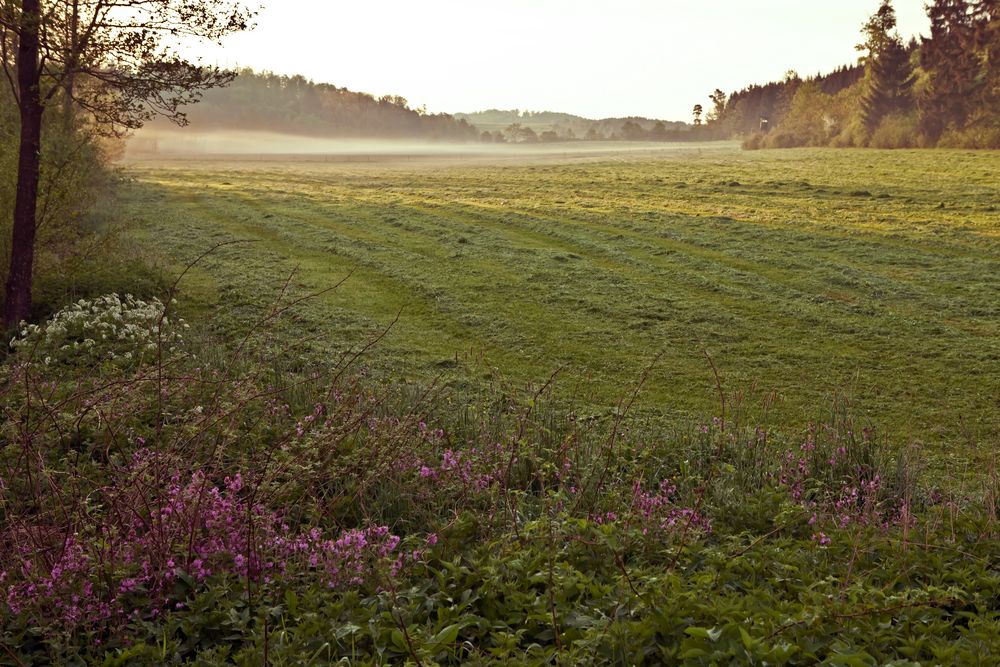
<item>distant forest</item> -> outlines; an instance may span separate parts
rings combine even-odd
[[[703,140],[705,136],[695,136],[692,126],[684,122],[659,120],[640,117],[612,118],[594,120],[571,114],[548,111],[532,111],[491,109],[472,113],[456,113],[455,118],[468,121],[481,131],[480,137],[481,141],[500,141],[517,143],[541,141],[562,141],[585,140],[670,141]]]
[[[780,81],[753,85],[730,94],[715,89],[706,105],[694,105],[692,123],[633,117],[594,120],[554,111],[490,110],[450,115],[411,108],[405,98],[389,95],[379,97],[297,77],[243,70],[230,86],[207,91],[201,103],[188,110],[188,119],[200,129],[260,130],[315,137],[409,139],[450,142],[528,143],[564,141],[697,141],[742,137],[746,148],[813,146],[934,147],[1000,148],[1000,0],[932,0],[925,6],[931,23],[929,35],[905,42],[899,35],[892,0],[883,0],[861,30],[859,63],[805,79],[792,70]]]
[[[859,65],[841,68],[833,73],[805,79],[790,71],[782,81],[752,86],[728,96],[718,89],[711,96],[705,126],[721,136],[743,136],[745,148],[811,146],[866,146],[886,148],[929,147],[1000,148],[1000,0],[934,0],[925,6],[931,22],[930,35],[904,43],[896,29],[896,15],[890,0],[884,0],[862,29]],[[697,104],[693,111],[696,124],[701,124],[703,107]]]
[[[469,123],[447,114],[430,114],[421,109],[412,109],[405,98],[387,95],[380,97],[352,91],[329,84],[312,82],[301,76],[284,76],[243,69],[229,86],[207,90],[200,103],[189,108],[186,113],[188,121],[199,129],[256,130],[319,137],[358,138],[421,139],[435,141],[477,141],[480,134]],[[169,123],[159,122],[150,125],[162,129]]]
[[[423,108],[413,109],[405,98],[389,95],[378,97],[323,83],[315,83],[300,76],[286,76],[244,69],[229,86],[206,91],[200,103],[186,110],[187,120],[200,130],[221,130],[265,131],[312,137],[410,139],[450,142],[524,143],[582,140],[676,141],[708,138],[712,130],[704,127],[696,137],[689,124],[636,117],[593,120],[565,113],[491,110],[468,114],[429,114]],[[168,129],[171,124],[161,121],[150,125],[161,130]]]

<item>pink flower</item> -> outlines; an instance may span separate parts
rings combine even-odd
[[[812,534],[812,540],[817,542],[823,547],[829,546],[832,542],[831,538],[822,532]]]

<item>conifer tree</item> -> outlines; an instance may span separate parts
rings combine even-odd
[[[976,44],[977,34],[972,5],[968,0],[935,0],[926,8],[931,21],[930,37],[922,39],[921,54],[921,65],[928,75],[929,81],[919,100],[920,120],[921,129],[929,139],[936,140],[946,128],[962,128],[975,106],[975,101],[982,86],[982,60]]]
[[[861,115],[864,126],[871,133],[886,115],[909,108],[914,78],[908,52],[896,30],[896,16],[891,0],[883,0],[879,9],[862,28],[867,40],[857,48],[868,53],[862,60],[865,66],[866,82],[861,101]]]
[[[979,0],[974,7],[976,39],[984,67],[982,91],[978,104],[980,108],[988,113],[1000,114],[1000,0]]]

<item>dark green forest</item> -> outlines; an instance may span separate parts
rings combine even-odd
[[[929,34],[905,43],[898,32],[895,12],[890,0],[885,0],[862,29],[859,64],[805,80],[792,70],[780,81],[751,86],[727,96],[718,89],[711,97],[713,106],[706,126],[722,136],[743,136],[746,148],[777,148],[801,146],[846,146],[889,148],[921,147],[1000,148],[1000,2],[996,0],[933,0],[926,8],[930,22]]]

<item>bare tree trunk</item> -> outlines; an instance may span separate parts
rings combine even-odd
[[[23,0],[17,60],[18,101],[20,120],[20,134],[18,174],[13,222],[10,265],[6,286],[6,297],[3,322],[8,329],[29,318],[32,302],[32,276],[36,230],[36,216],[40,169],[41,131],[43,108],[40,97],[40,0]]]

